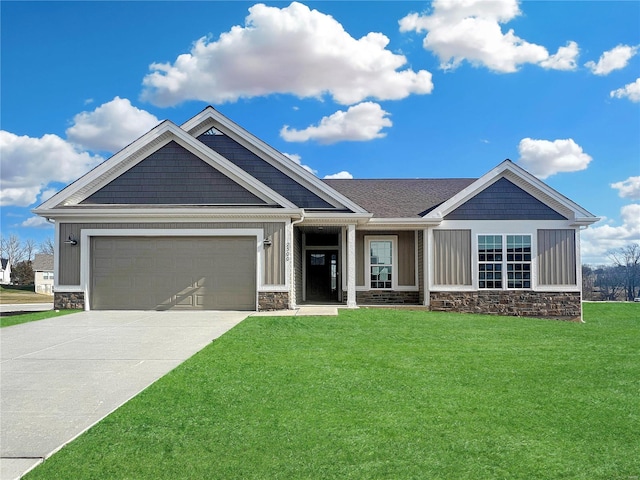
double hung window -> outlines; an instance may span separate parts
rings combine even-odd
[[[393,251],[393,244],[392,240],[372,240],[369,242],[370,252],[370,287],[373,289],[392,289],[394,278]]]
[[[531,289],[531,235],[478,235],[478,289]]]

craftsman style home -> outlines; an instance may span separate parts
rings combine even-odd
[[[114,309],[224,309],[265,310],[293,308],[302,304],[387,305],[391,304],[420,305],[439,310],[569,318],[581,317],[580,229],[597,221],[596,217],[507,159],[480,178],[388,180],[321,180],[209,106],[181,126],[165,121],[39,206],[34,212],[55,222],[55,308]]]

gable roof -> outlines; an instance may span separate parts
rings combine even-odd
[[[446,201],[473,183],[476,179],[462,178],[452,178],[448,179],[327,179],[323,181],[339,192],[348,197],[378,218],[419,218],[429,211]]]
[[[443,203],[426,214],[424,218],[433,220],[445,218],[450,213],[487,188],[501,179],[505,178],[532,196],[573,222],[574,226],[585,226],[597,222],[599,218],[555,190],[507,158],[506,160]]]
[[[50,254],[35,254],[34,260],[32,266],[33,271],[54,271],[54,256]]]

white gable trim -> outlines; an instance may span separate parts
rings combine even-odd
[[[294,204],[197,140],[176,125],[169,121],[164,121],[146,134],[89,172],[35,209],[35,213],[52,209],[61,204],[65,206],[72,205],[77,205],[83,200],[170,142],[174,141],[267,203],[274,204],[290,209],[296,208]]]
[[[423,217],[425,219],[441,219],[485,189],[500,179],[504,177],[534,197],[565,216],[576,225],[589,225],[598,221],[600,219],[589,212],[555,190],[525,170],[508,159],[500,164],[457,194]]]
[[[364,209],[323,182],[317,177],[287,157],[220,113],[209,105],[201,112],[183,124],[181,128],[194,137],[201,135],[212,127],[236,141],[246,148],[314,193],[329,203],[339,208],[346,208],[356,213],[367,213]]]

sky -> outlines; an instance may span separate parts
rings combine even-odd
[[[1,2],[0,176],[1,233],[4,238],[13,235],[39,243],[53,235],[53,226],[30,210],[167,118],[179,125],[209,105],[322,178],[477,178],[509,158],[602,220],[582,232],[582,261],[591,265],[608,263],[607,251],[640,242],[640,1],[602,1],[437,0],[432,2],[395,1],[251,2],[235,1]]]

